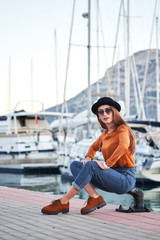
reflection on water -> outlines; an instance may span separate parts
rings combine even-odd
[[[1,173],[0,176],[0,184],[1,186],[5,186],[25,189],[42,192],[45,192],[51,194],[57,195],[61,195],[67,192],[71,186],[71,181],[67,181],[61,178],[61,175],[33,175],[13,174]],[[144,186],[140,185],[139,187],[144,190],[144,203],[155,212],[160,212],[160,187],[148,186]],[[129,195],[127,194],[119,195],[112,193],[108,193],[98,189],[96,189],[99,194],[103,196],[105,200],[108,204],[117,205],[129,206],[133,203],[133,198]],[[82,190],[74,197],[80,199],[85,199],[85,201],[88,197],[87,193],[83,190]]]

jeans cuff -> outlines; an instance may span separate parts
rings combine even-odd
[[[72,186],[78,190],[79,191],[82,189],[74,182],[73,181]]]

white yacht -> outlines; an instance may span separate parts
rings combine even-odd
[[[29,112],[22,110],[17,111],[18,105],[23,102],[19,102],[16,106],[13,111],[9,114],[5,116],[0,116],[0,156],[1,164],[3,159],[6,163],[8,159],[28,158],[38,159],[51,158],[55,157],[55,151],[57,148],[57,142],[54,138],[50,129],[49,124],[45,117],[57,117],[61,115],[61,113],[53,112],[49,112],[45,111],[42,102],[41,105],[41,110],[37,112]],[[68,118],[70,114],[67,114]],[[65,117],[65,114],[62,115]]]

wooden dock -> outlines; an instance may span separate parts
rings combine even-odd
[[[49,204],[53,200],[58,198],[58,196],[37,192],[19,189],[4,187],[0,187],[0,204],[1,208],[0,219],[0,240],[40,240],[69,239],[67,240],[76,239],[99,239],[97,240],[106,239],[133,239],[137,240],[148,239],[150,240],[155,239],[160,240],[160,214],[152,212],[132,213],[122,213],[114,211],[117,206],[108,205],[87,215],[81,215],[80,210],[84,205],[84,200],[72,199],[70,202],[70,211],[68,214],[48,215],[42,215],[41,210],[42,206]]]

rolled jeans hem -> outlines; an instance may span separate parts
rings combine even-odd
[[[74,182],[73,181],[72,185],[76,190],[80,191],[82,189]]]

